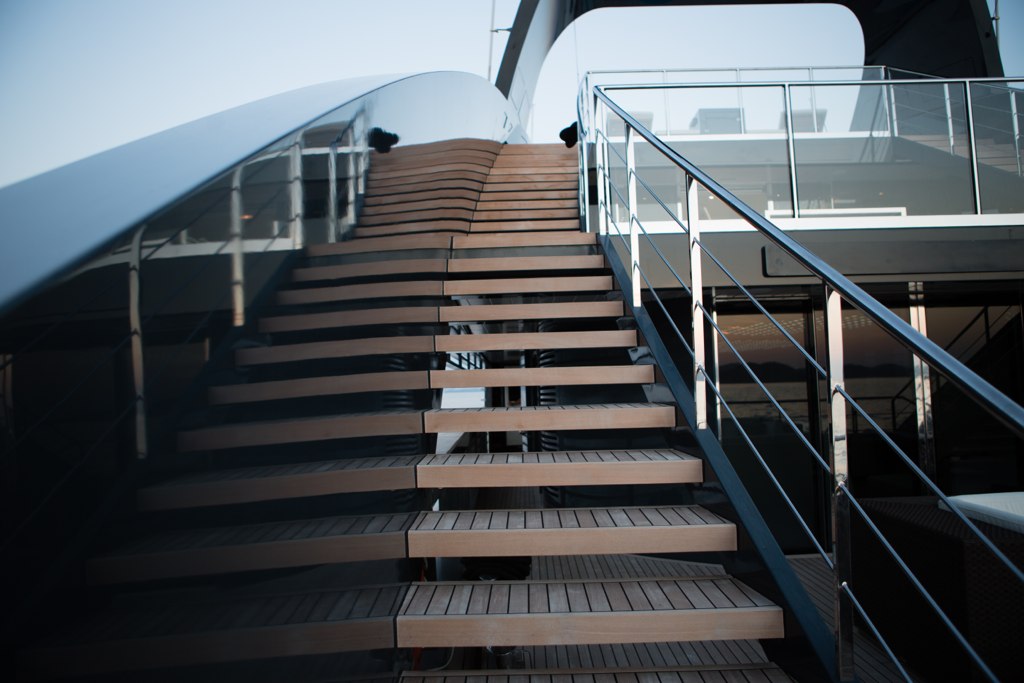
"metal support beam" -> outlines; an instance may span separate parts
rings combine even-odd
[[[304,246],[303,205],[302,166],[302,155],[301,140],[297,140],[290,148],[289,164],[290,198],[290,232],[293,238],[293,243],[300,249]]]
[[[142,238],[147,226],[144,224],[135,231],[132,240],[129,264],[129,319],[131,338],[131,361],[133,385],[135,396],[134,425],[136,459],[146,459],[148,452],[147,425],[145,398],[143,343],[141,320],[141,283],[140,278]],[[5,398],[9,397],[10,387],[5,385]],[[10,369],[8,365],[5,377],[10,378]]]
[[[232,243],[231,252],[231,274],[233,325],[239,328],[245,324],[244,262],[243,219],[243,201],[241,187],[241,177],[244,166],[240,165],[235,170],[232,176],[232,185],[230,203],[230,239]]]

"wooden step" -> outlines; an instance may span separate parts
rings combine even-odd
[[[565,209],[577,211],[578,216],[578,199],[573,192],[565,192],[573,196],[562,199],[547,199],[531,196],[527,193],[519,193],[525,195],[523,198],[512,199],[500,196],[493,198],[489,196],[475,203],[475,209],[480,212],[507,210],[518,210],[522,211],[531,210],[557,209],[561,210]]]
[[[508,350],[532,350],[586,348],[629,348],[637,345],[637,332],[629,330],[604,330],[600,331],[524,333],[506,333],[428,336],[383,337],[283,345],[236,350],[236,364],[250,365],[295,362],[309,360],[409,353],[458,352]]]
[[[584,644],[775,638],[783,636],[783,612],[759,594],[734,579],[708,579],[669,579],[646,581],[522,581],[414,583],[407,594],[397,619],[397,647],[449,647]]]
[[[656,507],[443,511],[421,513],[408,530],[408,557],[486,557],[695,552],[731,551],[736,549],[736,529],[734,525],[698,506],[664,506]]]
[[[574,202],[578,201],[578,190],[549,190],[539,189],[530,191],[510,191],[498,192],[486,191],[479,194],[479,203],[482,207],[487,204],[498,202],[531,201],[540,200],[570,200]]]
[[[286,444],[360,437],[422,433],[422,415],[417,411],[393,411],[335,416],[324,416],[282,420],[272,420],[250,423],[236,423],[179,432],[178,437],[178,450],[184,452]]]
[[[569,219],[523,220],[475,221],[471,224],[471,232],[477,233],[496,232],[522,232],[555,230],[578,231],[580,223],[578,217]]]
[[[144,511],[165,510],[235,504],[346,493],[411,489],[417,487],[415,469],[422,456],[390,456],[327,461],[213,471],[176,479],[140,489],[137,496],[137,506]]]
[[[470,218],[475,223],[486,221],[530,221],[556,219],[571,219],[579,217],[579,209],[574,206],[567,208],[514,209],[499,210],[483,208],[471,213]]]
[[[648,384],[654,382],[654,365],[629,365],[625,366],[594,366],[480,369],[476,370],[437,370],[429,372],[431,388],[463,388],[486,387],[598,385],[625,384]]]
[[[595,366],[446,370],[394,371],[311,377],[213,386],[208,391],[209,404],[220,405],[373,392],[452,388],[637,384],[648,384],[654,382],[654,365],[629,365],[625,366]]]
[[[499,453],[438,454],[425,456],[416,467],[417,485],[421,488],[475,488],[645,484],[668,483],[694,483],[702,481],[702,460],[675,450],[651,449],[650,450]]]
[[[430,389],[430,373],[425,370],[415,371],[395,371],[314,377],[214,386],[208,390],[208,402],[213,405],[235,404],[309,397],[374,392]]]
[[[368,184],[377,180],[413,177],[427,177],[439,174],[454,172],[478,175],[487,175],[492,169],[491,164],[467,162],[464,161],[440,164],[429,164],[422,166],[414,166],[410,167],[396,164],[380,170],[371,168],[368,174]]]
[[[359,226],[364,228],[371,227],[410,223],[417,223],[444,220],[451,220],[468,222],[474,219],[474,208],[454,208],[448,207],[413,211],[393,212],[374,215],[361,215],[358,222]]]
[[[419,512],[326,518],[163,533],[114,553],[93,558],[87,563],[90,582],[98,584],[135,582],[348,562],[406,558],[406,532],[419,517]]]
[[[499,154],[503,156],[506,155],[534,155],[545,154],[571,156],[575,158],[577,154],[576,150],[571,148],[567,148],[561,143],[511,143],[499,146]]]
[[[452,238],[451,246],[454,250],[484,248],[508,248],[558,246],[581,246],[596,245],[596,234],[574,231],[563,232],[538,232],[523,234],[512,233],[474,234],[463,236],[456,236]]]
[[[453,353],[476,351],[568,349],[577,348],[625,348],[637,346],[637,333],[632,330],[602,330],[600,331],[569,332],[498,333],[436,336],[434,344],[437,351]]]
[[[564,430],[634,429],[675,427],[675,408],[664,404],[629,404],[607,404],[564,406],[533,406],[516,409],[492,408],[441,409],[426,411],[424,415],[424,430],[428,433],[451,432],[478,432]]]
[[[407,192],[414,188],[422,187],[426,184],[441,181],[458,180],[460,184],[454,185],[469,188],[476,188],[478,183],[485,183],[489,175],[489,170],[484,167],[479,167],[475,170],[464,170],[458,169],[428,172],[418,172],[414,174],[401,174],[393,176],[375,175],[371,174],[367,180],[368,191],[377,194],[383,189],[392,189],[399,188],[403,192]],[[436,189],[437,185],[431,188]]]
[[[444,282],[443,289],[444,295],[451,296],[518,294],[572,292],[607,292],[613,289],[612,277],[604,276],[531,277],[460,280],[449,280]]]
[[[523,320],[617,317],[623,316],[623,304],[619,301],[582,301],[584,302],[464,305],[443,307],[439,310],[439,322],[474,322],[508,320]]]
[[[335,280],[363,277],[373,277],[398,274],[445,273],[449,266],[449,260],[445,258],[420,258],[410,259],[386,260],[326,266],[303,267],[292,270],[292,281],[297,282],[306,282],[324,280]]]
[[[453,138],[453,139],[435,142],[412,144],[401,144],[393,148],[390,152],[382,153],[375,151],[371,153],[372,161],[385,158],[390,159],[403,159],[417,155],[466,150],[478,150],[497,155],[506,149],[504,144],[498,142],[476,138]]]
[[[637,668],[617,666],[613,668],[528,669],[506,670],[447,670],[436,672],[407,671],[402,673],[401,683],[513,683],[519,676],[524,683],[615,683],[727,683],[792,683],[792,679],[775,664],[738,664],[733,665],[681,666],[657,666],[649,668]]]
[[[407,324],[426,324],[438,322],[438,308],[434,305],[420,307],[396,307],[314,313],[269,317],[260,319],[258,328],[262,332],[267,333],[364,326]]]
[[[578,178],[566,175],[559,176],[559,180],[551,180],[540,182],[529,176],[518,176],[514,179],[508,176],[496,176],[490,179],[484,184],[480,186],[482,192],[492,193],[499,192],[548,191],[559,191],[568,190],[578,192]],[[501,178],[500,182],[496,178]]]
[[[166,604],[133,609],[126,608],[107,615],[102,630],[88,623],[64,641],[25,652],[23,659],[29,678],[51,679],[165,667],[210,664],[279,657],[394,648],[395,615],[407,591],[406,585],[396,585],[213,600],[206,601],[168,600]]]
[[[364,207],[372,207],[385,206],[393,204],[403,204],[407,202],[434,200],[469,200],[475,203],[481,195],[479,191],[460,188],[428,190],[417,192],[397,193],[367,196],[364,201]]]
[[[555,168],[524,168],[515,168],[493,169],[486,178],[488,186],[492,183],[543,183],[547,185],[546,189],[565,189],[560,185],[565,184],[577,185],[578,181],[578,171],[574,168],[568,168],[564,170]]]
[[[433,336],[376,337],[359,339],[317,342],[242,349],[236,351],[235,360],[238,365],[257,365],[322,359],[412,353],[433,353],[435,350]]]
[[[453,164],[470,163],[490,167],[497,158],[497,155],[487,152],[472,150],[458,150],[456,151],[427,153],[404,158],[381,155],[375,158],[372,168],[375,171],[412,168],[430,168],[446,164]]]
[[[385,197],[393,195],[437,191],[466,190],[477,193],[482,191],[486,181],[476,178],[471,179],[459,177],[417,181],[419,182],[394,182],[390,181],[386,184],[382,183],[367,187],[366,196],[376,198]]]
[[[391,236],[353,240],[344,242],[313,245],[306,247],[306,256],[313,257],[405,250],[418,250],[422,249],[439,250],[447,250],[451,248],[453,238],[443,235],[417,235],[413,236]],[[596,236],[591,236],[595,239],[596,244]]]
[[[373,283],[310,288],[278,291],[275,302],[280,305],[297,305],[326,302],[368,300],[386,298],[440,297],[444,295],[444,283],[438,280],[419,281],[379,282]]]
[[[476,198],[466,199],[451,197],[411,200],[399,202],[393,200],[385,203],[378,202],[364,207],[360,215],[361,224],[364,218],[374,216],[396,216],[406,213],[414,213],[427,210],[452,209],[458,209],[472,211],[476,209],[477,205]]]
[[[694,456],[667,449],[643,450],[500,453],[436,454],[419,456],[363,458],[212,471],[180,478],[140,489],[136,500],[140,509],[150,511],[236,504],[347,493],[421,488],[425,489],[693,483],[702,481],[702,462]]]
[[[494,160],[493,165],[494,169],[510,167],[516,168],[527,167],[566,167],[575,170],[578,164],[578,157],[559,154],[506,155],[499,154]]]
[[[469,233],[472,225],[469,220],[449,220],[443,219],[419,222],[403,223],[379,226],[357,227],[354,232],[356,239],[361,239],[385,236],[423,234],[445,234],[452,235]]]
[[[604,269],[604,255],[597,254],[593,255],[524,256],[449,259],[447,273],[478,273],[482,272],[493,273],[526,271],[593,270]]]

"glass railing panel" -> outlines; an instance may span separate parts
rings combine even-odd
[[[966,152],[966,109],[961,87],[932,84],[793,86],[794,148],[798,197],[802,216],[911,216],[973,213],[974,207],[970,159]],[[815,116],[799,107],[810,102]]]
[[[970,84],[974,135],[982,213],[1024,213],[1024,159],[1021,150],[1021,134],[1024,127],[1024,81],[992,83],[977,82]]]

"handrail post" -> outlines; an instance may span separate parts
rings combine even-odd
[[[1021,137],[1017,105],[1017,92],[1012,90],[1009,94],[1010,104],[1010,109],[1012,120],[1012,129],[1014,140],[1015,161],[1016,163],[1018,176],[1024,175],[1024,168],[1022,168],[1021,150],[1020,143]]]
[[[328,188],[329,192],[328,201],[328,232],[327,241],[330,243],[336,242],[338,237],[338,203],[337,180],[337,160],[338,140],[334,140],[329,147],[328,156]]]
[[[947,130],[949,146],[949,151],[951,155],[955,155],[955,134],[953,121],[952,108],[950,96],[949,83],[943,84],[944,92],[944,98],[945,110],[947,118]]]
[[[705,351],[703,297],[701,247],[699,241],[700,237],[698,195],[699,185],[691,175],[686,174],[686,194],[690,281],[692,304],[692,327],[693,373],[696,426],[698,430],[708,428],[707,411],[706,375],[704,370],[706,366]]]
[[[641,292],[638,229],[635,150],[634,131],[630,125],[624,122],[626,134],[627,197],[629,218],[629,230],[631,261],[632,305],[635,309],[641,306]]]
[[[132,240],[129,264],[129,322],[131,330],[131,350],[132,376],[135,394],[135,454],[137,459],[146,459],[148,452],[147,425],[145,398],[144,365],[144,352],[141,317],[141,247],[143,236],[147,226],[144,224],[135,231]],[[0,390],[4,395],[4,400],[10,400],[10,391],[8,386],[3,386]],[[10,382],[11,374],[9,368],[5,373],[5,381]]]
[[[792,96],[790,83],[786,83],[783,87],[785,113],[786,133],[791,195],[793,214],[793,218],[799,218],[799,207],[795,152],[795,134],[792,113]]]
[[[966,81],[964,83],[966,110],[968,139],[971,158],[971,168],[973,188],[973,196],[976,214],[982,214],[982,207],[980,195],[980,189],[975,130],[973,115],[973,106],[970,82]]]
[[[597,197],[598,231],[600,235],[608,235],[607,200],[605,183],[607,171],[607,158],[604,137],[599,140],[595,134],[595,168]]]
[[[826,365],[830,402],[830,442],[829,463],[833,479],[832,510],[832,525],[834,565],[834,602],[837,675],[840,681],[853,681],[855,676],[853,662],[853,608],[844,590],[852,575],[850,515],[850,504],[844,490],[849,478],[846,403],[841,391],[844,387],[844,359],[842,329],[842,299],[838,292],[826,284],[824,288],[825,302]]]
[[[290,231],[294,242],[300,250],[304,245],[303,206],[302,161],[301,139],[295,141],[292,145],[289,152],[290,214],[289,220],[290,224]]]
[[[230,238],[232,243],[231,258],[231,277],[233,317],[233,325],[238,328],[245,324],[244,264],[243,215],[241,184],[241,177],[243,166],[238,166],[232,176],[232,184],[230,200]]]

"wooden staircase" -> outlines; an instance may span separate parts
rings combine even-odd
[[[353,652],[455,648],[463,665],[469,648],[524,647],[540,659],[546,647],[582,647],[570,673],[607,682],[652,673],[673,680],[790,680],[764,657],[755,640],[782,637],[782,611],[757,592],[711,565],[642,555],[731,552],[738,543],[734,523],[698,505],[679,503],[686,485],[702,482],[701,459],[670,446],[677,410],[644,398],[659,377],[655,366],[629,363],[626,351],[639,345],[592,235],[578,232],[576,154],[558,146],[456,140],[375,153],[355,240],[311,246],[257,326],[260,342],[235,349],[233,375],[208,387],[207,406],[180,429],[170,474],[138,490],[139,523],[127,537],[94,555],[87,565],[87,581],[107,592],[106,606],[22,654],[26,678],[127,675],[202,678],[203,667],[311,659]],[[513,580],[434,580],[458,558],[525,558],[544,561],[544,576]],[[598,441],[585,449],[525,450],[516,432],[567,434]],[[537,387],[570,387],[615,401],[537,402]],[[561,490],[596,491],[596,504],[556,508],[538,494]],[[493,400],[484,407],[447,407],[441,393],[481,387]],[[499,673],[457,671],[424,673],[409,670],[402,676],[411,683],[478,676],[497,679]],[[432,452],[435,434],[459,433],[476,451]],[[584,360],[568,365],[535,365],[527,359],[553,351]],[[619,491],[641,497],[652,489],[674,502],[621,504]],[[478,354],[488,366],[457,369],[445,363],[460,354]],[[658,661],[620,654],[625,643],[636,653],[660,643]],[[391,655],[389,667],[407,668],[419,656]],[[542,677],[568,674],[545,664],[532,674]],[[623,441],[604,448],[604,433]],[[298,681],[299,663],[285,677]]]

